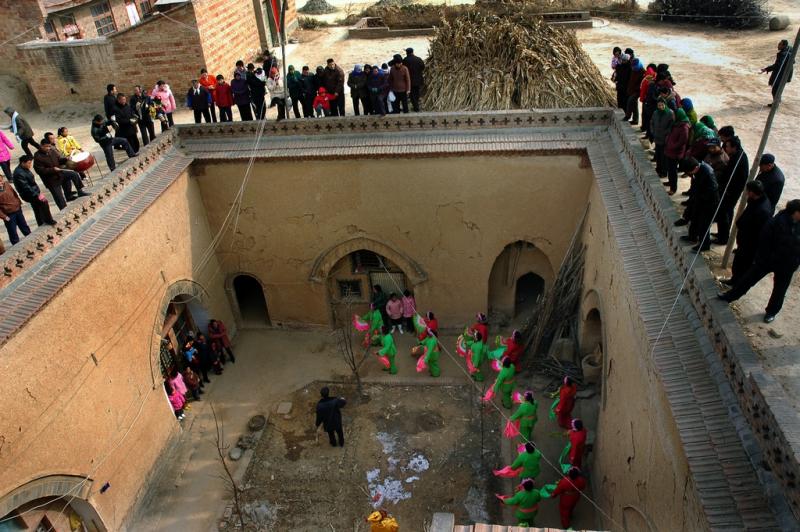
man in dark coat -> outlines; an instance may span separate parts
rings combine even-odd
[[[118,125],[118,136],[126,139],[135,153],[139,153],[140,145],[137,134],[137,128],[138,120],[133,110],[128,103],[127,96],[121,93],[117,95],[117,103],[115,109],[116,122]]]
[[[343,434],[341,410],[346,404],[346,400],[341,397],[330,397],[330,392],[328,387],[324,387],[320,390],[321,398],[316,407],[316,419],[315,426],[318,428],[321,424],[329,436],[330,445],[335,447],[337,444],[335,436],[338,435],[338,446],[344,447],[344,438]]]
[[[212,369],[213,363],[213,354],[210,347],[207,342],[205,337],[202,333],[198,333],[197,337],[193,345],[197,352],[199,359],[203,382],[209,383],[208,372]]]
[[[747,203],[746,207],[736,222],[737,231],[736,238],[737,245],[732,266],[732,275],[730,279],[721,281],[730,286],[735,286],[742,278],[753,263],[758,246],[758,240],[764,226],[772,217],[772,207],[764,193],[763,186],[759,181],[750,181],[746,186]]]
[[[710,238],[709,229],[713,221],[715,212],[719,201],[718,184],[712,168],[706,162],[699,162],[693,158],[681,160],[681,170],[691,175],[692,182],[691,187],[691,215],[688,235],[681,237],[682,241],[699,242],[693,248],[694,252],[707,251],[710,247]]]
[[[313,101],[316,96],[317,90],[319,88],[317,79],[315,75],[311,74],[310,70],[308,66],[303,66],[302,68],[300,80],[301,87],[303,116],[305,118],[313,118],[314,114],[313,107]]]
[[[759,173],[755,179],[763,183],[765,194],[769,200],[773,208],[773,212],[777,209],[784,186],[785,182],[785,178],[783,172],[775,164],[775,157],[771,154],[763,154],[760,160],[759,167]]]
[[[103,150],[109,170],[114,171],[116,167],[116,163],[114,155],[114,148],[125,150],[129,158],[138,155],[131,147],[127,139],[115,136],[115,132],[110,121],[103,119],[102,115],[94,115],[90,130],[92,138],[100,145]]]
[[[761,73],[770,72],[769,85],[772,89],[773,98],[775,97],[784,75],[788,75],[786,83],[791,82],[793,73],[793,64],[789,64],[792,49],[787,40],[781,40],[778,45],[778,50],[775,62],[771,65],[761,69]],[[769,106],[773,106],[770,102]]]
[[[722,198],[716,221],[718,230],[717,237],[712,243],[722,245],[727,244],[735,210],[748,179],[749,169],[749,163],[748,158],[742,147],[739,137],[733,137],[725,143],[724,149],[728,156],[728,162],[724,170],[719,177],[719,187]]]
[[[38,227],[45,224],[52,225],[56,224],[50,211],[48,202],[39,187],[31,170],[33,166],[33,157],[24,154],[19,160],[19,164],[15,169],[13,173],[13,183],[21,199],[31,205]]]
[[[10,129],[20,143],[21,146],[26,155],[33,156],[28,146],[32,145],[37,149],[39,149],[39,145],[34,139],[34,132],[28,122],[11,107],[6,107],[4,111],[11,119]]]
[[[117,87],[113,84],[107,84],[107,93],[104,97],[103,102],[107,120],[115,121],[115,115],[117,99]]]
[[[250,63],[247,66],[246,82],[250,90],[250,94],[251,104],[253,108],[253,115],[255,120],[263,120],[266,114],[266,104],[265,100],[266,92],[266,79],[261,68],[256,71],[254,64]]]
[[[322,85],[328,93],[332,95],[335,99],[331,101],[331,116],[345,116],[345,97],[344,92],[345,76],[343,71],[335,62],[332,58],[327,60],[327,65],[322,74]]]
[[[139,130],[142,138],[142,144],[145,146],[156,138],[154,123],[150,111],[154,104],[152,99],[140,85],[134,86],[134,93],[131,97],[129,103],[138,121]]]
[[[735,301],[747,293],[749,289],[770,273],[774,273],[772,294],[765,310],[764,323],[772,323],[782,307],[785,295],[790,285],[794,273],[800,265],[800,198],[788,201],[786,209],[781,211],[765,225],[759,238],[759,243],[754,262],[738,283],[729,292],[717,294],[719,298],[728,302]]]
[[[33,167],[51,193],[57,206],[62,210],[67,207],[67,202],[77,197],[72,195],[72,183],[77,187],[77,196],[89,196],[82,190],[83,186],[78,173],[61,167],[67,160],[61,157],[57,149],[46,139],[42,139],[40,146],[34,156]]]
[[[413,48],[406,48],[406,56],[403,62],[408,69],[410,75],[411,83],[410,99],[414,113],[420,111],[419,101],[421,93],[424,87],[424,75],[425,63],[421,58],[415,55]]]
[[[210,94],[206,88],[200,85],[197,79],[191,81],[192,87],[188,90],[186,100],[187,106],[193,110],[194,114],[194,120],[196,124],[201,123],[201,117],[204,118],[206,123],[211,123],[210,104]]]
[[[620,56],[620,60],[615,70],[615,78],[617,98],[617,104],[618,108],[625,110],[627,106],[627,89],[631,74],[631,70],[630,55],[624,53]]]

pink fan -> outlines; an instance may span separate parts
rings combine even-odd
[[[468,352],[468,349],[463,335],[460,335],[457,341],[456,350],[459,356],[466,357]]]
[[[389,360],[388,357],[384,356],[377,356],[378,360],[386,369],[390,369],[391,365]]]
[[[506,466],[501,469],[493,470],[493,474],[498,477],[505,478],[513,478],[518,476],[522,472],[523,468],[512,469],[511,466]]]
[[[492,360],[491,365],[492,369],[496,372],[500,372],[502,368],[500,361],[496,359]]]
[[[512,497],[505,495],[495,494],[495,495],[499,500],[504,501]]]
[[[464,358],[466,358],[466,362],[467,368],[470,374],[474,374],[477,373],[478,369],[474,365],[472,361],[472,356],[471,352]]]
[[[368,331],[370,327],[370,324],[362,319],[359,315],[353,315],[353,325],[356,330],[363,332]]]
[[[526,451],[526,448],[524,443],[518,446],[517,449],[518,454],[520,454]]]
[[[522,393],[518,391],[515,391],[512,395],[513,402],[516,404],[520,404],[524,401],[524,397]]]
[[[417,362],[416,366],[416,370],[417,372],[421,372],[425,371],[426,368],[427,370],[427,365],[425,362],[425,356],[423,355],[424,356],[420,356]]]
[[[506,424],[504,431],[504,436],[509,439],[517,437],[520,433],[519,429],[520,425],[520,420],[513,421],[509,420]]]
[[[495,394],[493,388],[489,388],[486,392],[483,397],[483,401],[488,402],[492,400],[494,398]]]

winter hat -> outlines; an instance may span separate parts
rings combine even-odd
[[[694,108],[693,101],[689,98],[683,98],[681,108],[687,112],[694,110]]]
[[[775,162],[775,156],[772,154],[765,153],[767,154],[763,154],[760,160],[760,164],[774,164]]]
[[[398,63],[402,63],[402,57],[400,54],[396,54],[394,55],[393,56],[393,60],[395,63],[396,64]]]
[[[357,74],[361,74],[362,72],[362,66],[357,64],[357,65],[354,66],[353,73]]]

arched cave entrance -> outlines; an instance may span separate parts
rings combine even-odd
[[[516,241],[506,246],[496,259],[490,273],[488,309],[493,318],[501,322],[523,316],[535,306],[537,300],[553,282],[554,276],[548,257],[535,244],[525,241]]]
[[[368,311],[372,296],[372,287],[376,285],[380,286],[388,298],[390,294],[397,293],[398,297],[402,296],[404,290],[410,289],[410,284],[403,270],[385,257],[375,252],[365,249],[361,249],[352,252],[338,260],[330,270],[327,282],[331,307],[332,319],[334,327],[338,327],[348,323],[353,314],[362,314]]]
[[[209,318],[208,312],[202,301],[203,292],[198,292],[193,294],[185,293],[177,295],[168,303],[161,331],[161,341],[159,353],[159,365],[162,377],[167,377],[171,368],[183,369],[185,361],[183,355],[183,349],[190,339],[196,337],[198,333],[207,334],[207,325]]]
[[[580,348],[582,354],[586,355],[595,352],[598,346],[602,352],[603,347],[602,344],[603,340],[602,333],[602,321],[600,313],[597,308],[593,308],[588,313],[584,321],[581,338]]]
[[[92,490],[93,482],[90,478],[73,475],[52,475],[38,478],[18,487],[0,499],[0,531],[26,531],[79,530],[90,532],[105,532],[107,529],[96,510],[87,499]]]
[[[515,292],[515,306],[514,317],[526,314],[533,310],[537,302],[544,292],[544,279],[531,271],[522,276],[517,280]]]
[[[239,274],[233,280],[233,286],[235,298],[238,305],[241,327],[259,327],[268,326],[270,323],[267,304],[263,288],[259,280],[250,275],[244,274]]]

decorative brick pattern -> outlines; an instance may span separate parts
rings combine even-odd
[[[58,225],[38,227],[32,234],[13,247],[0,257],[3,272],[0,276],[0,288],[7,286],[20,274],[44,257],[62,241],[77,230],[84,222],[93,216],[128,186],[160,162],[166,152],[172,148],[175,132],[160,135],[154,142],[143,148],[139,157],[118,165],[117,169],[111,174],[114,178],[105,183],[100,190],[93,190],[90,197],[80,199],[73,202],[64,210],[53,215]]]

